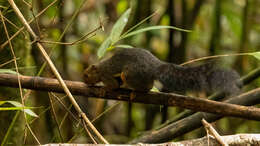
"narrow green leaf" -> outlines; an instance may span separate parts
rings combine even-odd
[[[5,101],[13,105],[18,109],[15,110],[23,110],[24,108],[24,112],[34,117],[38,117],[39,116],[32,111],[33,110],[27,109],[29,108],[33,108],[31,107],[25,107],[23,108],[21,103],[14,101]]]
[[[16,107],[22,107],[22,104],[16,101],[6,101],[6,102],[11,104]]]
[[[5,103],[7,102],[5,101],[0,101],[0,106]]]
[[[260,60],[260,52],[252,52],[254,53],[250,53],[250,55],[254,56],[256,59]]]
[[[23,107],[25,108],[19,107],[0,107],[0,111],[4,111],[17,110],[23,110],[24,108],[25,113],[26,113],[34,117],[38,117],[38,115],[36,114],[31,110],[28,108],[34,108],[32,107]]]
[[[9,69],[0,69],[0,73],[4,73],[13,74],[18,74],[14,71]]]
[[[111,35],[111,40],[112,44],[118,41],[122,32],[128,21],[131,10],[131,8],[130,8],[126,10],[126,12],[121,15],[121,16],[114,25],[111,31],[110,37]]]
[[[121,36],[123,36],[127,34],[136,28],[140,25],[144,23],[146,21],[152,17],[157,13],[155,11],[154,13],[144,19],[137,24],[132,27],[128,30]]]
[[[29,109],[25,109],[24,111],[26,111],[24,112],[34,117],[38,117],[38,115],[33,112],[33,111]]]
[[[23,108],[21,107],[0,107],[0,111],[4,111],[17,110],[23,110]],[[27,108],[28,108],[28,107],[27,106]]]
[[[112,46],[109,46],[106,50],[106,51],[110,51],[114,49],[116,47]]]
[[[125,35],[121,38],[119,39],[123,39],[137,34],[147,31],[161,29],[172,29],[180,31],[188,32],[192,32],[189,30],[183,29],[172,26],[150,26],[152,27],[148,27],[134,31],[129,33]]]
[[[4,146],[6,144],[7,140],[10,135],[12,130],[14,127],[14,125],[18,117],[19,117],[20,111],[17,111],[13,119],[12,120],[12,121],[6,133],[5,134],[4,138],[2,140],[1,146]]]
[[[154,86],[153,87],[150,91],[156,92],[160,92],[159,89]]]
[[[97,53],[98,57],[99,58],[103,57],[105,53],[107,50],[107,49],[111,44],[111,38],[109,37],[101,44],[100,48],[99,48]]]
[[[133,46],[127,45],[117,45],[114,47],[125,48],[135,48]]]

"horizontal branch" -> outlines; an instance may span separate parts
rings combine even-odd
[[[238,117],[255,120],[260,120],[260,109],[256,108],[236,105],[225,103],[218,102],[205,99],[190,97],[171,93],[151,92],[148,93],[136,92],[136,97],[133,99],[131,99],[131,102],[137,102],[147,104],[152,104],[172,106],[176,106],[193,110],[207,112],[221,115],[226,116],[231,116]],[[101,87],[93,86],[87,86],[85,83],[76,81],[64,81],[70,90],[72,94],[76,95],[80,95],[88,97],[95,97],[100,98],[117,100],[130,101],[130,97],[129,96],[132,91],[124,89],[119,89],[111,91],[106,91],[105,96],[101,97],[100,95],[103,95]],[[21,74],[20,78],[21,84],[23,88],[52,92],[56,92],[63,93],[63,89],[59,84],[58,80],[49,78],[38,77],[22,76]],[[9,74],[0,74],[0,86],[18,87],[17,75]]]
[[[136,144],[109,144],[96,144],[98,145],[90,144],[75,144],[70,143],[64,144],[47,144],[41,146],[61,146],[59,145],[66,146],[143,146],[141,145],[148,146],[185,146],[202,146],[211,145],[209,146],[215,145],[219,145],[219,143],[211,136],[210,135],[209,140],[207,136],[200,138],[196,139],[188,140],[177,142],[171,142],[156,144],[144,144],[140,143]],[[229,145],[259,145],[260,141],[260,134],[237,134],[235,135],[221,136],[222,139]]]
[[[211,114],[200,112],[194,114],[170,124],[160,129],[154,130],[149,131],[144,133],[140,136],[133,140],[129,142],[132,143],[154,143],[165,142],[171,140],[191,131],[201,127],[202,125],[201,121],[203,118],[208,122],[213,122],[217,120],[222,118],[222,116],[220,115]],[[260,103],[260,88],[258,88],[242,94],[238,96],[227,99],[224,102],[235,104],[250,106],[253,105]]]

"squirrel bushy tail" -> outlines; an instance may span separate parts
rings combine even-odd
[[[204,64],[192,67],[182,66],[170,63],[165,63],[158,67],[157,79],[155,83],[157,82],[157,87],[159,87],[159,90],[163,92],[175,92],[183,94],[186,91],[205,91],[207,92],[224,91],[225,94],[230,95],[236,94],[240,91],[240,87],[236,82],[239,78],[239,74],[233,70],[228,70],[221,68],[217,68],[214,62],[209,62]]]

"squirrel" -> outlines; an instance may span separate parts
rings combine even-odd
[[[232,70],[227,70],[215,67],[212,63],[208,63],[192,67],[190,66],[183,66],[165,62],[160,60],[147,50],[138,48],[119,48],[111,57],[100,62],[92,65],[85,69],[84,74],[84,79],[87,84],[94,84],[99,82],[103,82],[105,89],[110,90],[122,87],[125,87],[135,91],[142,91],[147,92],[152,88],[154,84],[160,91],[165,92],[183,93],[190,90],[193,91],[201,91],[212,92],[221,90],[230,95],[231,94],[239,92],[241,86],[237,82],[240,76],[236,71]],[[120,87],[120,82],[117,80],[119,76],[123,83]]]

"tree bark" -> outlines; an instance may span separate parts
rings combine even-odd
[[[140,143],[136,144],[127,144],[129,145],[123,144],[112,144],[108,145],[100,144],[70,144],[46,144],[42,146],[61,146],[59,145],[66,146],[141,146],[139,145],[146,146],[185,146],[208,146],[208,143],[210,146],[214,145],[215,146],[219,146],[220,144],[211,136],[210,135],[209,140],[207,136],[198,139],[188,140],[177,142],[172,142],[156,144],[144,144]],[[260,143],[260,134],[238,134],[234,135],[222,136],[221,137],[229,146],[246,145],[259,145]]]
[[[252,107],[248,107],[236,105],[203,99],[185,96],[172,93],[152,92],[145,93],[141,92],[135,92],[135,98],[131,100],[131,102],[137,102],[147,104],[152,104],[172,106],[176,106],[193,110],[207,112],[217,114],[224,116],[231,116],[249,119],[254,120],[260,120],[260,109]],[[107,99],[130,101],[130,96],[131,91],[124,89],[119,89],[111,91],[106,91],[104,96],[104,91],[101,87],[93,86],[87,86],[84,82],[68,81],[64,81],[70,90],[72,94],[78,95],[82,95],[88,97],[97,97]],[[46,91],[51,92],[58,92],[63,93],[63,89],[59,84],[58,80],[54,79],[39,77],[22,76],[21,74],[20,78],[21,84],[23,88]],[[7,74],[0,74],[0,86],[18,87],[17,75]],[[257,88],[254,94],[260,94],[260,88]]]
[[[202,125],[201,121],[203,118],[207,121],[209,122],[213,122],[223,117],[219,115],[218,115],[203,113],[195,113],[195,114],[173,123],[158,130],[154,130],[150,132],[148,132],[141,136],[131,141],[130,143],[148,143],[146,142],[152,143],[156,143],[168,141],[180,136],[191,131],[201,127]],[[253,90],[236,97],[230,98],[224,101],[224,102],[229,103],[243,105],[248,105],[246,106],[258,104],[260,101],[260,88],[258,88]]]

